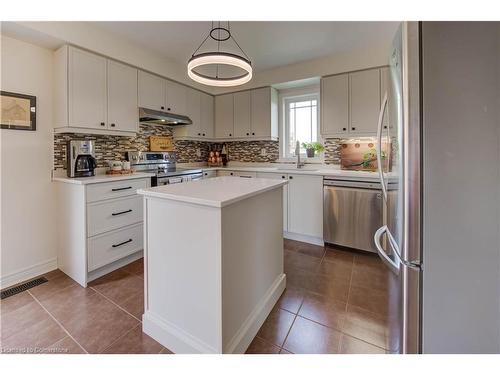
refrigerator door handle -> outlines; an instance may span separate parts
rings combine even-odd
[[[394,248],[395,245],[393,241],[394,241],[386,225],[384,225],[375,232],[374,239],[375,244],[379,256],[382,260],[390,269],[395,275],[399,274],[400,270],[400,266],[399,257],[397,252]],[[392,249],[396,256],[397,262],[390,258],[383,248],[381,244],[381,239],[384,233],[387,233],[389,241],[388,241]]]
[[[376,151],[377,165],[380,179],[382,187],[383,196],[385,201],[387,201],[387,189],[383,173],[382,156],[382,127],[385,110],[387,105],[388,97],[387,91],[386,90],[380,109],[377,130],[377,140]]]

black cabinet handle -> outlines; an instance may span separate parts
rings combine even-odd
[[[293,176],[289,176],[289,179],[293,179]]]
[[[205,136],[205,133],[203,133],[203,136]]]
[[[344,127],[343,130],[344,131],[348,130]]]
[[[202,133],[198,133],[198,136],[202,135],[200,134]]]
[[[387,126],[384,126],[384,129],[387,129]]]
[[[168,111],[171,111],[171,108],[167,108]]]
[[[282,178],[283,179],[285,179],[287,177],[283,175]]]
[[[230,172],[231,177],[233,174],[233,172]]]
[[[111,127],[115,127],[115,123],[113,123],[112,122]]]
[[[247,133],[245,134],[248,136],[251,134]]]
[[[352,130],[355,130],[357,128],[353,127],[352,126]]]
[[[133,241],[134,240],[130,239],[129,240],[122,242],[121,243],[112,245],[113,249],[114,248],[124,245]]]
[[[164,110],[165,109],[164,106],[161,106],[161,109]]]
[[[230,136],[232,136],[231,132],[229,135]]]
[[[204,175],[207,176],[209,174],[205,172]]]
[[[252,133],[252,135],[255,135],[255,133]]]
[[[101,126],[105,126],[105,122],[101,122],[100,124]]]
[[[112,216],[116,216],[131,212],[134,210],[130,209],[125,211],[114,213],[112,213]]]
[[[119,188],[113,188],[112,191],[120,191],[125,190],[132,189],[132,188],[130,185],[129,187]]]

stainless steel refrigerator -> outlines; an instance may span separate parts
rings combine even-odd
[[[500,253],[499,249],[500,201],[499,143],[500,127],[500,29],[499,23],[435,22],[402,22],[394,38],[388,60],[390,70],[387,79],[387,90],[382,101],[377,129],[378,145],[391,144],[387,150],[377,145],[378,166],[384,158],[392,158],[392,171],[379,170],[384,200],[384,225],[374,233],[374,241],[380,257],[390,270],[389,291],[389,349],[395,353],[500,353]]]

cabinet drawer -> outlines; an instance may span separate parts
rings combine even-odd
[[[87,202],[93,202],[108,199],[134,195],[136,194],[136,190],[148,187],[150,183],[148,179],[131,179],[119,181],[94,184],[88,185],[86,194],[87,198]]]
[[[113,262],[143,249],[143,227],[142,223],[135,226],[125,228],[94,237],[88,239],[88,272],[90,272]]]
[[[238,171],[234,172],[234,175],[238,177],[245,178],[255,178],[257,177],[257,173],[255,172],[249,172]]]
[[[143,206],[143,201],[141,196],[132,196],[130,197],[88,204],[87,209],[87,229],[89,237],[129,225],[142,222],[143,218],[142,214]]]

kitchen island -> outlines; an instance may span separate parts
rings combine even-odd
[[[143,321],[143,331],[175,353],[244,353],[284,290],[286,281],[283,269],[283,187],[288,181],[257,178],[253,179],[236,179],[229,177],[217,177],[188,183],[142,189],[137,192],[144,196],[145,310]]]

